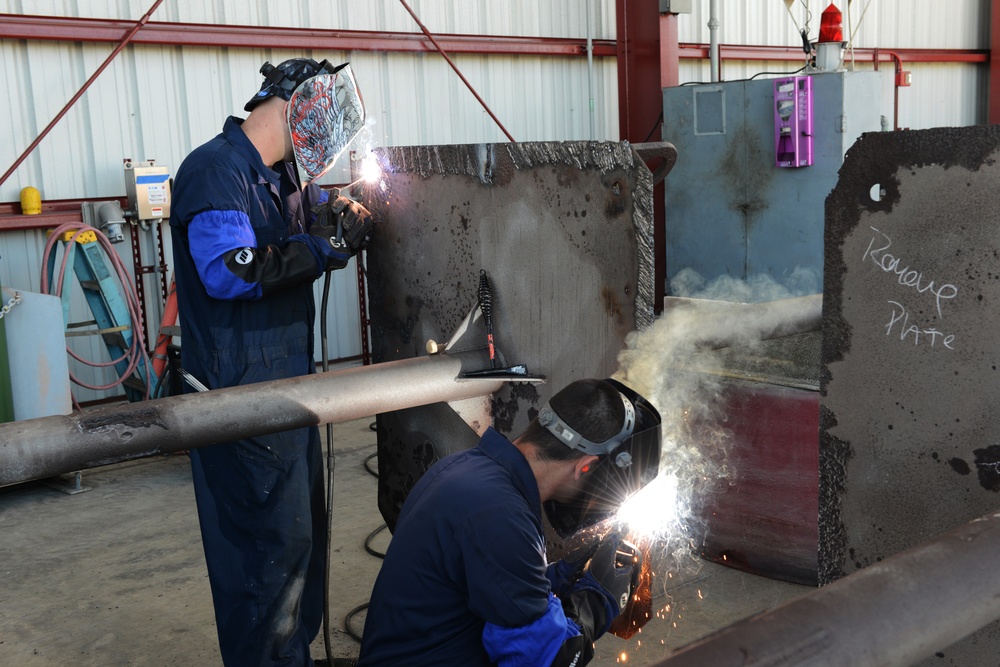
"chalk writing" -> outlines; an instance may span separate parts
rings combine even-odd
[[[911,315],[901,303],[891,300],[887,302],[893,307],[886,328],[886,336],[893,335],[895,331],[901,342],[911,337],[915,346],[923,344],[932,347],[940,346],[951,350],[955,349],[953,345],[955,339],[955,335],[942,332],[935,328],[924,328],[910,323]]]
[[[936,284],[935,280],[926,280],[922,272],[905,265],[901,258],[887,252],[892,245],[892,241],[889,236],[874,227],[869,227],[875,232],[862,258],[862,262],[869,259],[880,269],[886,273],[891,273],[897,275],[899,284],[913,289],[921,294],[929,293],[934,297],[938,318],[942,317],[942,302],[955,298],[959,291],[956,285],[948,283]]]

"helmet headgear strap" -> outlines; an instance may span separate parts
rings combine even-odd
[[[548,402],[543,406],[538,416],[538,422],[562,442],[571,448],[579,450],[588,454],[600,456],[608,454],[631,436],[636,422],[635,409],[631,401],[623,394],[619,393],[625,409],[625,416],[622,428],[616,435],[601,443],[596,443],[585,438],[581,434],[571,427],[557,415]]]

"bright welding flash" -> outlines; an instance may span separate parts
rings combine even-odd
[[[374,153],[368,152],[361,161],[360,171],[361,178],[368,184],[376,184],[380,179],[382,174],[382,170]]]
[[[617,520],[628,527],[630,534],[656,537],[668,532],[678,517],[678,479],[674,474],[666,475],[662,474],[625,501],[617,513]]]

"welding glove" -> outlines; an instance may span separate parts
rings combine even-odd
[[[564,612],[579,625],[585,625],[592,630],[592,638],[596,639],[605,633],[627,605],[637,583],[640,565],[638,558],[630,555],[627,562],[620,562],[619,549],[628,554],[638,554],[630,544],[624,548],[621,534],[613,533],[603,538],[595,551],[581,578],[562,599]]]
[[[348,198],[338,195],[331,199],[314,207],[313,212],[316,216],[310,232],[315,235],[326,238],[338,238],[342,249],[347,251],[349,257],[358,253],[367,243],[375,222],[369,211],[362,205]]]
[[[548,565],[546,571],[546,576],[550,582],[551,591],[558,597],[562,597],[580,578],[583,574],[586,566],[601,543],[600,538],[579,547],[562,558]]]

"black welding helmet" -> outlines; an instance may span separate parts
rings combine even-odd
[[[592,526],[614,515],[625,500],[652,481],[658,475],[661,445],[661,419],[657,411],[645,398],[619,382],[608,378],[608,383],[618,391],[625,407],[624,423],[618,434],[603,443],[590,442],[562,420],[546,402],[539,414],[537,421],[562,442],[573,449],[600,457],[586,474],[583,488],[576,498],[569,502],[548,501],[543,505],[549,522],[561,537],[568,538],[579,530]]]
[[[265,79],[260,89],[245,106],[245,111],[252,111],[258,104],[274,95],[288,101],[286,118],[291,136],[294,157],[301,185],[305,186],[319,178],[329,170],[343,151],[365,124],[365,112],[362,98],[349,63],[334,66],[325,60],[320,63],[308,58],[298,58],[285,61],[276,66],[266,63],[260,69]]]

